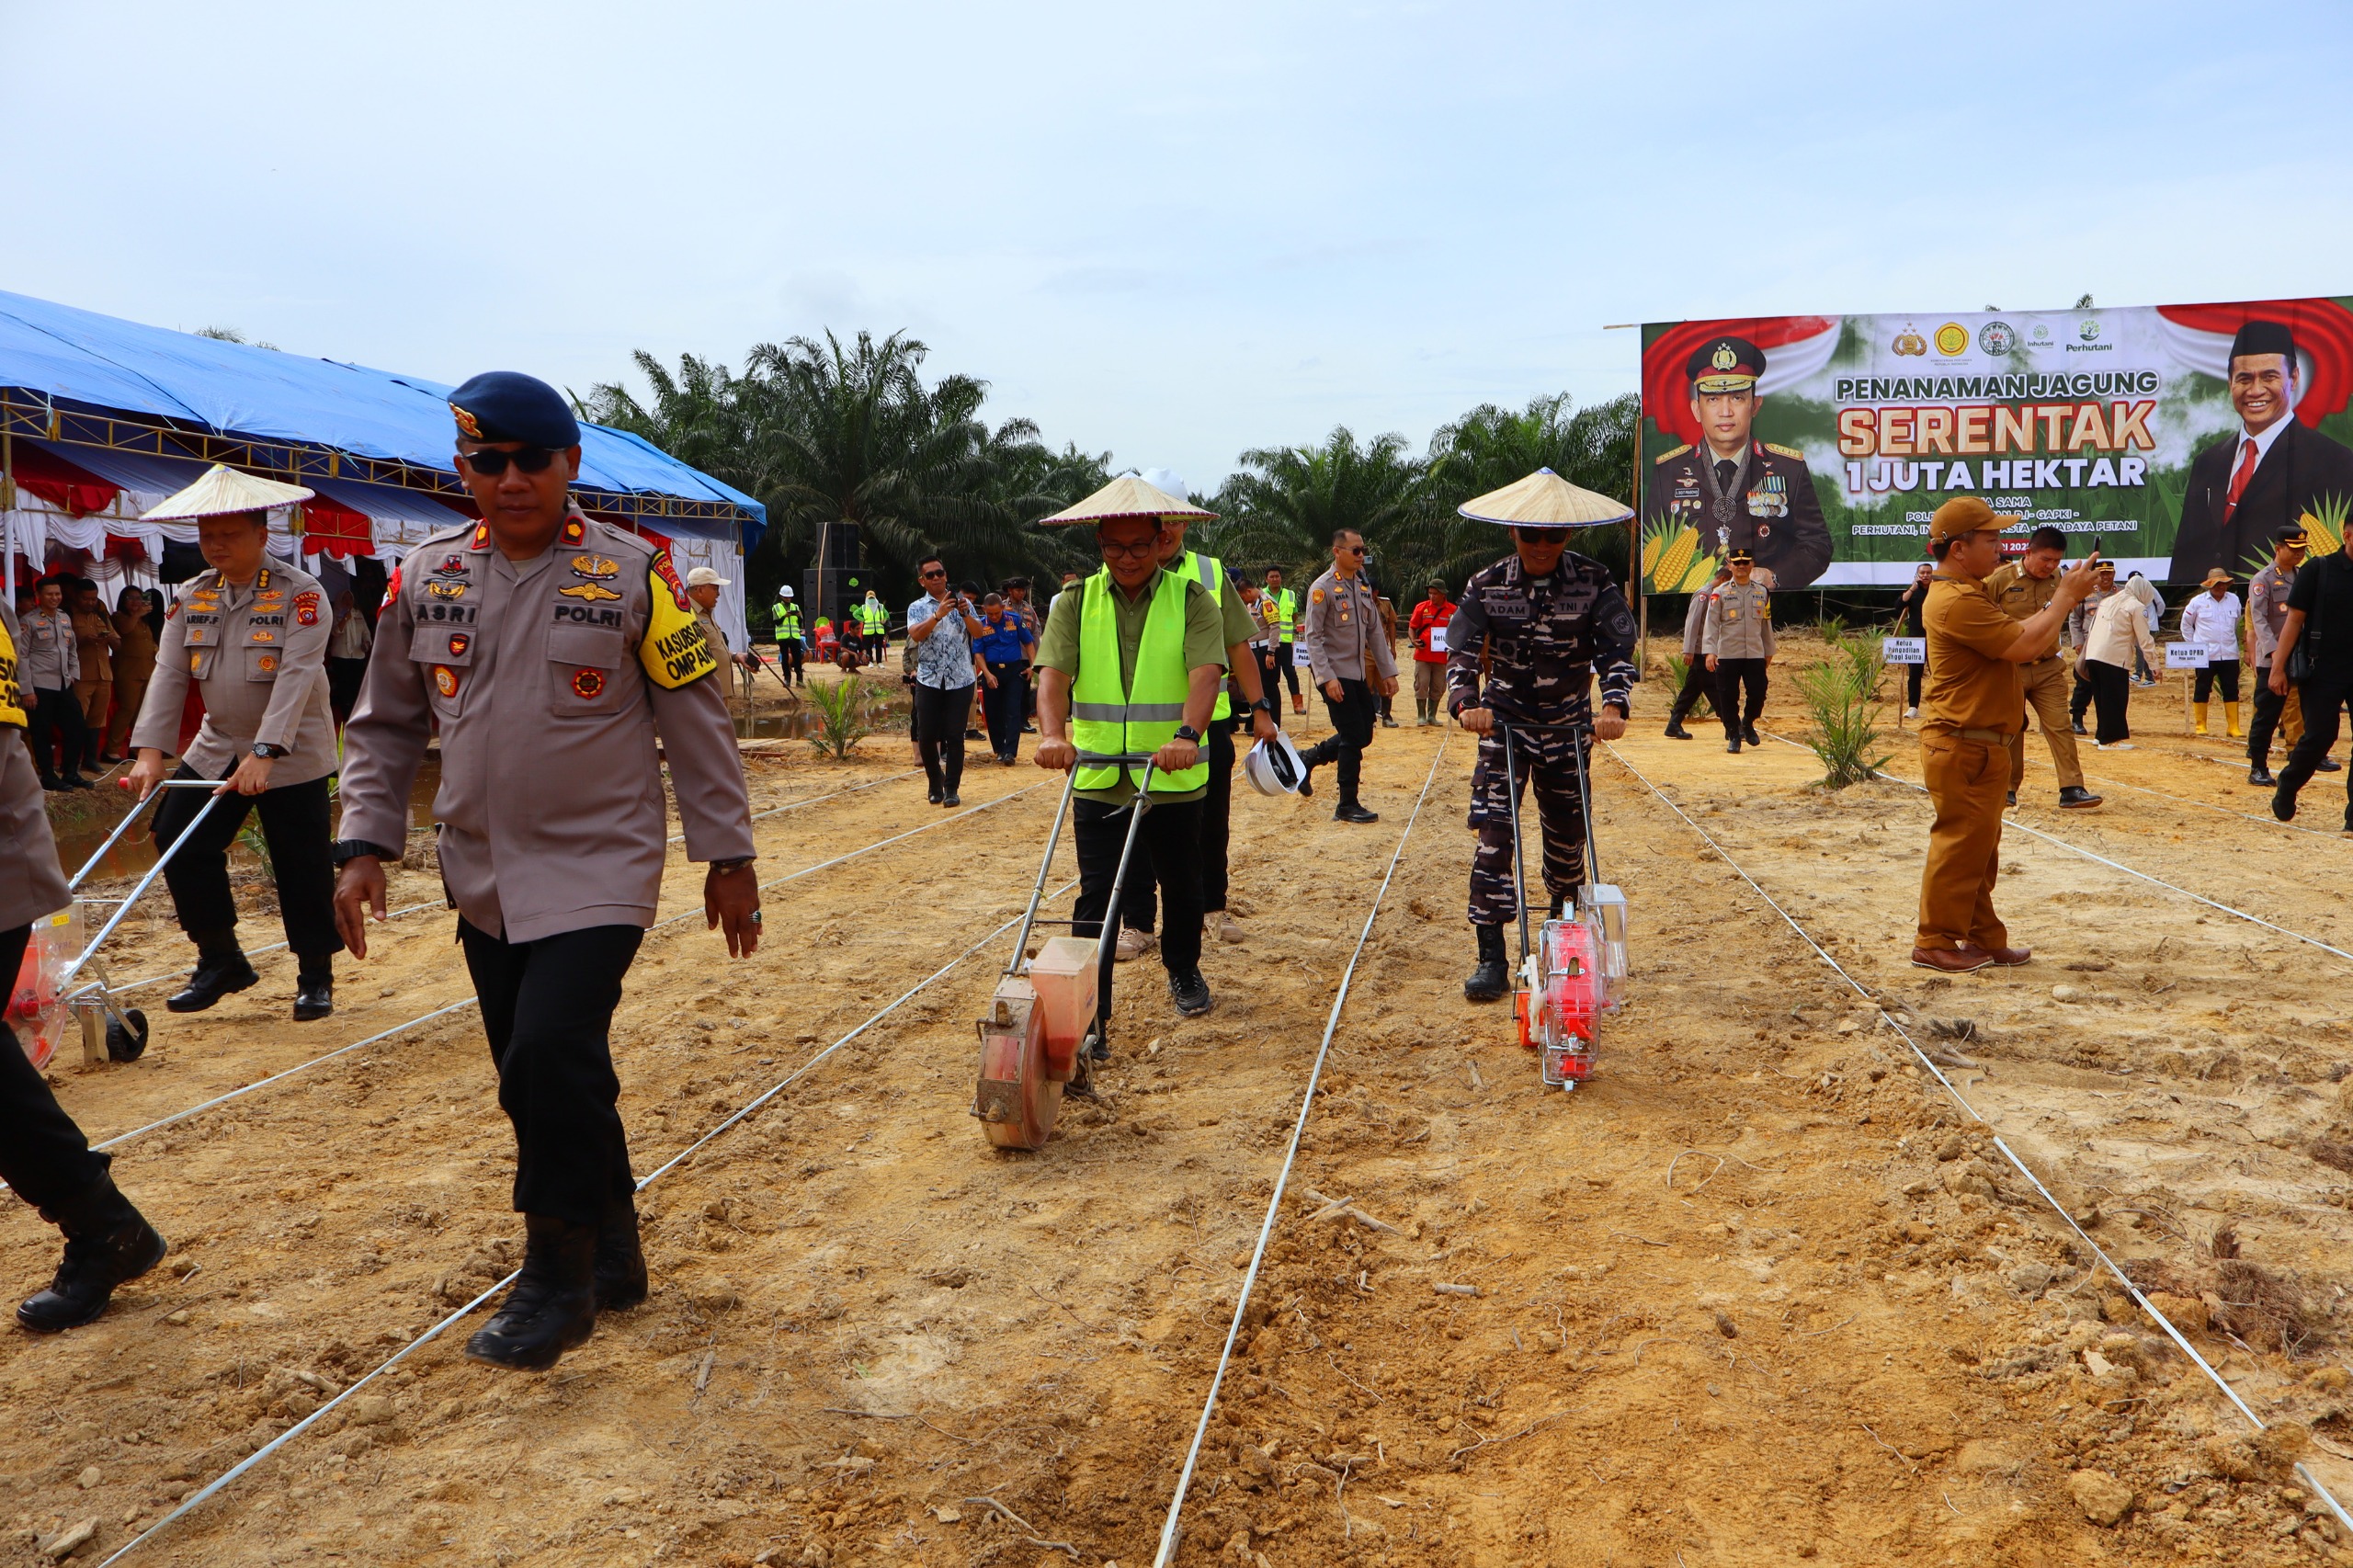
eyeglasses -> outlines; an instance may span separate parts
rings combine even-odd
[[[513,451],[485,449],[459,453],[460,460],[483,477],[496,477],[504,474],[510,462],[522,472],[534,474],[545,472],[554,460],[557,449],[526,446]]]
[[[1368,553],[1368,547],[1360,544],[1354,546],[1346,546],[1338,547],[1342,553],[1347,553],[1361,557]]]
[[[1564,542],[1570,531],[1564,528],[1547,528],[1521,527],[1515,529],[1519,538],[1529,542],[1543,544]]]
[[[933,569],[923,571],[920,574],[921,578],[926,579],[936,578],[944,578],[946,574],[944,569]]]
[[[1106,559],[1115,558],[1133,559],[1156,558],[1162,543],[1156,537],[1131,544],[1120,544],[1106,540],[1097,540],[1100,551]]]

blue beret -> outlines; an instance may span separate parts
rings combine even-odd
[[[581,443],[580,427],[570,406],[555,388],[541,381],[518,372],[502,371],[476,375],[452,392],[448,400],[461,436],[491,443],[518,442],[555,450]]]

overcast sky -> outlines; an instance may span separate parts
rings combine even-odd
[[[1634,389],[1639,335],[1604,324],[1731,314],[2010,309],[2353,292],[2353,6],[2287,0],[2245,14],[2201,5],[1983,5],[1907,16],[1882,4],[951,6],[622,5],[71,5],[0,0],[10,143],[0,288],[182,329],[225,324],[291,349],[455,381],[483,368],[525,369],[576,389],[624,373],[631,348],[741,361],[749,345],[824,330],[908,330],[931,347],[929,366],[987,378],[994,415],[1029,415],[1047,435],[1213,488],[1244,448],[1397,430],[1415,445],[1466,407],[1564,389],[1587,401]]]

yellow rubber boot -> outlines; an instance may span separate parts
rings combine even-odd
[[[2193,705],[2195,719],[2195,733],[2200,736],[2205,736],[2209,734],[2208,721],[2210,703],[2199,702]]]
[[[2244,733],[2240,722],[2240,705],[2236,702],[2225,702],[2225,710],[2227,733],[2230,738],[2241,738]]]

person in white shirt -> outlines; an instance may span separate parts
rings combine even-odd
[[[2219,684],[2222,691],[2228,736],[2238,739],[2242,734],[2239,713],[2240,624],[2243,602],[2230,588],[2231,575],[2220,567],[2209,570],[2201,585],[2204,591],[2189,599],[2183,611],[2179,626],[2183,642],[2205,646],[2209,656],[2208,665],[2196,671],[2193,701],[2196,734],[2208,735],[2209,709],[2213,687]]]
[[[2097,712],[2096,744],[2102,749],[2131,749],[2127,716],[2131,666],[2135,657],[2154,661],[2158,653],[2144,610],[2155,598],[2155,591],[2144,577],[2135,574],[2120,591],[2103,602],[2088,628],[2080,665],[2091,683]]]

